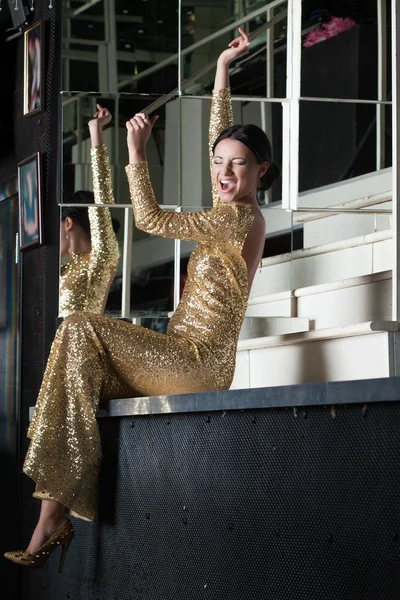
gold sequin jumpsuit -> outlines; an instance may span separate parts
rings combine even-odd
[[[248,285],[247,268],[241,252],[253,219],[251,208],[223,204],[218,201],[217,189],[213,188],[214,207],[208,211],[193,213],[178,213],[163,211],[156,203],[145,162],[126,167],[137,227],[154,234],[199,242],[188,263],[188,277],[180,303],[164,335],[126,322],[91,314],[76,313],[66,318],[56,334],[39,400],[42,409],[30,427],[31,442],[23,470],[54,498],[69,508],[71,514],[93,521],[96,516],[98,476],[101,458],[101,448],[96,416],[99,403],[105,399],[115,398],[197,392],[229,388],[234,374],[237,342],[248,299]],[[214,93],[211,115],[210,142],[214,140],[221,130],[233,123],[229,89]]]

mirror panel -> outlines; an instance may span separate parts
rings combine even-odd
[[[377,108],[375,104],[313,101],[300,101],[299,154],[299,207],[316,206],[325,207],[348,202],[362,195],[366,196],[387,191],[391,185],[390,173],[377,172],[380,168],[384,170],[392,166],[392,145],[391,128],[392,110],[390,105],[379,108],[380,118],[377,122]],[[359,186],[365,182],[365,193],[360,192]],[[325,190],[317,190],[328,186],[331,191],[327,194]],[[352,197],[350,189],[352,184],[355,189]]]
[[[302,24],[301,97],[314,97],[377,100],[390,99],[391,85],[390,50],[391,39],[390,3],[382,2],[363,2],[359,1],[351,3],[327,3],[323,6],[316,1],[303,3]]]
[[[178,0],[165,0],[161,2],[118,0],[83,3],[79,0],[62,0],[63,42],[63,91],[75,91],[113,93],[120,91],[126,93],[166,93],[177,86],[178,68]],[[165,68],[158,71],[159,64],[165,62]],[[155,68],[157,71],[155,75],[150,74]]]
[[[112,167],[115,203],[126,204],[130,202],[126,176],[124,168],[128,161],[128,155],[126,141],[126,121],[136,113],[144,110],[158,97],[146,95],[96,95],[70,94],[64,93],[63,98],[63,167],[62,194],[69,193],[79,189],[92,189],[92,179],[90,159],[90,139],[88,123],[95,112],[98,103],[109,109],[113,117],[110,125],[103,131]],[[166,152],[173,143],[173,139],[166,139],[166,105],[157,110],[159,117],[153,129],[153,133],[147,147],[149,166],[153,179],[153,183],[157,199],[160,203],[164,203],[164,176]],[[168,203],[177,204],[177,198],[174,194],[177,189],[174,185],[174,193],[167,189]],[[175,133],[171,129],[169,136],[175,138]]]
[[[244,96],[277,97],[276,92],[279,88],[281,98],[285,96],[286,74],[286,27],[287,19],[285,14],[286,2],[248,2],[244,9],[244,4],[239,2],[231,3],[221,1],[214,3],[199,1],[193,8],[182,10],[182,50],[181,67],[183,82],[182,86],[185,95],[200,95],[212,93],[214,74],[214,63],[219,55],[238,34],[237,23],[247,16],[253,16],[242,25],[246,32],[253,37],[249,54],[237,60],[231,67],[230,79],[233,95]],[[274,19],[275,24],[267,29],[266,22]],[[280,78],[284,89],[283,93],[279,86]],[[187,51],[193,45],[193,51]]]

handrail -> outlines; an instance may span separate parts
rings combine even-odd
[[[180,56],[184,56],[192,52],[198,48],[210,42],[231,31],[273,8],[274,8],[288,1],[286,0],[275,0],[237,20],[233,23],[224,27],[216,32],[215,32],[182,50],[180,54],[178,53],[172,55],[166,59],[140,73],[120,82],[118,85],[118,90],[130,84],[134,83],[147,76],[175,62]]]

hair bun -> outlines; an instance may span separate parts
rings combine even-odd
[[[259,189],[266,191],[270,188],[273,184],[281,175],[281,170],[275,162],[271,162],[265,174],[261,177]]]

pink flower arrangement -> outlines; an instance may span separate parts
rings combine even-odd
[[[307,48],[319,43],[351,28],[356,25],[355,21],[348,17],[345,18],[333,17],[333,15],[328,23],[324,23],[318,28],[308,33],[303,43],[303,47]]]

